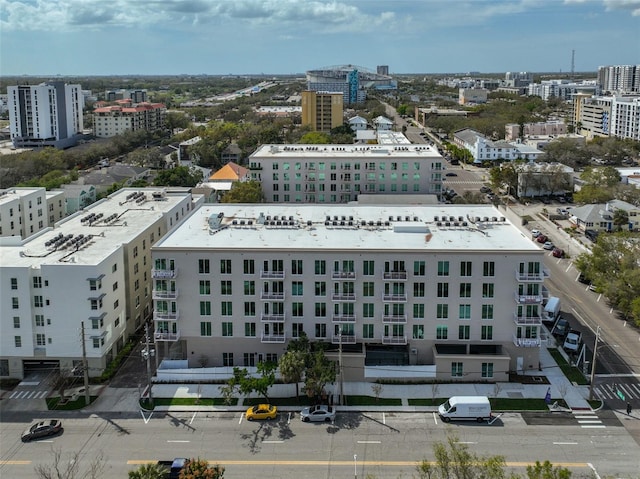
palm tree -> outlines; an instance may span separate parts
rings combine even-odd
[[[279,360],[279,367],[281,375],[286,383],[295,383],[296,387],[296,398],[299,399],[299,382],[302,381],[304,372],[306,367],[306,353],[299,350],[293,350],[285,353]]]
[[[163,466],[159,464],[155,463],[142,464],[138,469],[133,471],[129,471],[128,475],[129,479],[164,479],[167,473],[167,469]]]

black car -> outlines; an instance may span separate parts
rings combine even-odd
[[[447,172],[445,176],[450,177],[454,177],[458,176],[457,173],[449,172],[448,174]]]
[[[23,442],[28,442],[34,439],[50,436],[57,434],[62,431],[62,425],[61,421],[57,420],[48,420],[40,422],[33,425],[23,432],[21,438]]]
[[[570,326],[568,321],[561,316],[556,323],[552,330],[552,334],[557,337],[564,338],[568,333],[570,329]]]

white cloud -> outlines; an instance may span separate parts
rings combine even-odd
[[[640,16],[640,0],[603,0],[605,6],[608,11],[617,10],[629,10],[633,16]]]

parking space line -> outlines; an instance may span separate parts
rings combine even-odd
[[[191,425],[196,417],[197,413],[197,411],[195,412],[194,413],[189,423]]]
[[[239,421],[238,425],[239,424],[241,424],[244,417],[244,414],[246,413],[242,412]]]

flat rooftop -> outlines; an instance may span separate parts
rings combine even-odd
[[[440,154],[434,147],[424,144],[382,145],[360,145],[350,144],[348,145],[263,145],[252,154],[251,158],[269,159],[286,158],[298,159],[309,158],[321,158],[358,161],[369,158],[390,157],[418,157],[441,158]]]
[[[31,267],[38,268],[42,265],[49,265],[65,263],[87,265],[98,264],[124,244],[128,243],[186,198],[186,193],[173,194],[167,193],[161,188],[153,188],[133,189],[128,188],[120,190],[112,195],[57,223],[54,228],[48,228],[14,246],[7,243],[12,238],[3,238],[7,241],[0,248],[0,264],[5,267]]]
[[[228,250],[292,250],[371,250],[478,251],[492,252],[505,251],[541,252],[537,246],[494,207],[490,205],[352,205],[219,204],[202,206],[179,227],[156,244],[153,248],[169,248],[181,250],[214,248]]]

